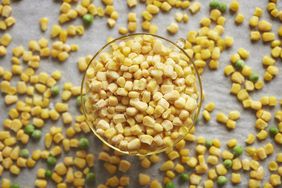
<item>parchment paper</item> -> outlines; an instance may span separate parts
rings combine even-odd
[[[236,26],[234,23],[234,16],[229,13],[225,14],[226,19],[225,34],[234,37],[234,46],[229,50],[224,52],[221,56],[219,70],[215,71],[206,70],[202,77],[205,94],[205,104],[213,100],[216,104],[216,109],[212,114],[212,121],[206,124],[201,120],[197,126],[196,133],[197,136],[203,136],[210,139],[215,138],[220,139],[225,148],[226,141],[231,138],[236,138],[240,144],[244,146],[244,141],[249,133],[256,133],[255,126],[255,114],[250,111],[243,110],[241,105],[234,96],[229,94],[231,83],[223,74],[223,67],[228,64],[230,55],[236,52],[239,47],[244,47],[250,51],[250,58],[245,62],[259,73],[262,78],[263,69],[261,61],[263,56],[270,53],[270,49],[269,45],[264,45],[260,42],[252,44],[249,39],[249,33],[248,20],[253,13],[255,7],[260,7],[264,9],[263,19],[270,20],[270,16],[265,10],[268,1],[256,0],[240,0],[240,11],[245,17],[244,25]],[[141,22],[141,12],[146,8],[142,3],[132,10],[128,9],[125,1],[121,0],[114,0],[115,6],[120,14],[117,25],[114,29],[109,29],[106,24],[106,18],[100,18],[96,17],[91,27],[87,29],[84,36],[68,39],[67,43],[78,43],[80,47],[78,52],[72,53],[67,62],[61,63],[55,62],[50,59],[42,61],[39,71],[44,71],[48,73],[58,69],[63,72],[61,84],[69,80],[76,85],[80,85],[82,76],[77,69],[77,58],[96,53],[106,42],[107,37],[118,37],[118,26],[126,26],[127,22],[127,13],[133,11],[138,13],[138,21]],[[13,40],[8,49],[8,55],[0,61],[0,65],[6,68],[10,67],[11,49],[19,45],[23,45],[26,49],[29,40],[37,40],[43,37],[49,38],[50,26],[57,23],[59,10],[59,2],[48,0],[23,0],[13,2],[13,15],[17,21],[16,25],[9,29],[9,33],[13,36]],[[168,14],[160,14],[152,21],[160,27],[158,34],[166,37],[174,41],[181,37],[185,38],[188,31],[199,29],[199,20],[208,15],[208,0],[199,0],[202,4],[202,10],[194,16],[189,13],[190,19],[187,24],[180,24],[179,32],[175,36],[167,35],[166,28],[174,19],[175,12],[185,12],[188,10],[174,9]],[[162,179],[157,164],[146,170],[140,168],[138,159],[134,157],[128,157],[133,163],[133,167],[126,175],[130,176],[131,181],[130,187],[139,187],[137,181],[139,172],[150,174],[151,178],[155,178]],[[37,169],[41,167],[46,167],[45,162],[39,162],[32,170],[24,169],[18,177],[11,176],[6,171],[2,177],[9,177],[15,182],[20,183],[21,187],[26,188],[33,187]],[[239,110],[241,113],[241,117],[237,124],[237,128],[233,131],[228,132],[224,125],[216,124],[215,117],[216,113],[221,111],[226,114],[232,110]],[[254,99],[258,99],[264,95],[273,95],[279,98],[282,86],[281,75],[278,75],[272,82],[266,85],[262,91],[257,92],[253,95]],[[96,184],[89,187],[95,187],[100,183],[105,182],[105,179],[111,176],[104,169],[102,163],[96,160],[95,164],[96,180]],[[102,151],[101,144],[91,133],[88,137],[91,141],[90,151],[96,154]],[[47,33],[42,33],[39,28],[39,19],[42,17],[48,17],[50,21]],[[4,104],[2,96],[0,102],[1,111],[0,116],[2,122],[7,116],[8,111]],[[39,144],[31,142],[28,145],[29,150],[44,149],[42,137]],[[241,172],[242,183],[236,187],[247,187],[248,174]],[[268,161],[273,160],[275,156],[274,154],[263,162],[265,169],[266,175],[264,180],[268,180],[269,174],[267,167]],[[78,114],[75,104],[75,100],[70,102],[72,115]],[[272,19],[273,29],[276,32],[280,22]],[[52,122],[47,122],[46,126],[42,129],[44,133],[48,132]],[[270,139],[254,145],[263,145],[268,142],[274,142]],[[281,146],[275,144],[275,151],[281,151]],[[82,21],[78,19],[70,24],[78,24]],[[187,188],[187,184],[179,185],[175,187]],[[53,183],[48,183],[48,187],[55,187]],[[281,62],[277,62],[277,66],[281,69]],[[194,145],[189,146],[193,154]],[[100,5],[100,2],[95,1],[95,5]],[[138,26],[138,32],[142,31],[140,26]],[[62,126],[60,121],[55,125]],[[224,187],[233,187],[229,184]]]

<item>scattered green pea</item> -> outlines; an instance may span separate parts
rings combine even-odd
[[[225,159],[223,163],[226,168],[231,168],[232,164],[232,161],[230,159],[226,159],[226,161]]]
[[[20,150],[20,154],[19,152],[20,157],[27,158],[29,157],[29,150],[27,149],[24,149]]]
[[[95,181],[96,177],[94,173],[93,172],[89,172],[86,176],[86,182],[89,183],[93,183]]]
[[[54,156],[48,156],[47,161],[47,165],[50,167],[54,166],[56,164],[57,160]]]
[[[13,183],[15,184],[12,184],[10,188],[20,188],[20,185],[17,183]]]
[[[173,182],[168,182],[167,184],[166,182],[165,188],[175,188],[175,186]]]
[[[227,179],[225,176],[219,176],[217,179],[217,184],[218,186],[222,186],[226,184],[228,180]]]
[[[93,15],[89,14],[85,14],[83,17],[83,21],[86,25],[90,25],[93,21],[94,19]]]
[[[242,60],[237,60],[239,61],[236,61],[235,65],[236,69],[241,70],[244,68],[245,64],[246,63]]]
[[[234,147],[233,150],[234,155],[239,156],[243,153],[243,149],[242,146],[237,145],[237,146]]]
[[[55,86],[52,86],[51,89],[51,95],[53,96],[57,96],[59,93],[59,88],[56,84]]]
[[[52,174],[52,171],[47,169],[45,172],[45,178],[51,178]]]
[[[34,125],[30,124],[29,124],[24,128],[24,132],[29,135],[33,135],[31,134],[33,133],[35,129]]]
[[[81,102],[82,99],[81,96],[78,96],[76,100],[76,103],[79,108],[81,105],[82,100]]]
[[[206,140],[205,142],[205,146],[208,148],[210,148],[212,145],[212,141],[210,140]]]
[[[257,73],[251,73],[250,77],[249,75],[249,80],[255,83],[259,80],[259,77]]]
[[[87,138],[83,137],[81,139],[80,137],[79,143],[79,147],[82,149],[88,149],[89,147],[89,140]]]
[[[227,6],[225,3],[221,2],[219,5],[218,9],[223,13],[226,12]]]
[[[270,135],[275,136],[279,131],[277,127],[272,126],[272,127],[269,128],[269,131]]]
[[[42,132],[39,130],[34,130],[31,136],[34,140],[39,140],[41,138]]]
[[[213,9],[217,9],[219,6],[220,2],[217,0],[211,0],[209,4],[210,8]]]
[[[180,176],[181,181],[186,182],[190,181],[189,180],[189,174],[187,173],[182,173]]]

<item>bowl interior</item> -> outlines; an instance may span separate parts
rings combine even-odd
[[[173,42],[167,39],[160,36],[150,34],[138,33],[121,37],[111,41],[101,48],[94,56],[89,63],[85,73],[83,77],[81,88],[82,102],[82,111],[86,118],[86,122],[93,132],[103,143],[111,148],[124,154],[133,155],[147,155],[159,153],[171,147],[171,145],[169,146],[156,147],[152,148],[148,147],[136,150],[127,150],[123,148],[120,148],[108,142],[106,138],[100,135],[97,131],[95,127],[95,121],[98,116],[94,115],[98,113],[93,109],[93,103],[91,103],[91,99],[93,95],[90,90],[88,81],[92,79],[95,72],[95,65],[102,58],[104,52],[111,52],[113,48],[116,48],[116,46],[121,44],[130,40],[141,38],[147,36],[156,38],[156,40],[160,40],[164,45],[178,52],[188,63],[195,76],[195,87],[197,87],[197,95],[196,99],[197,103],[197,108],[190,115],[192,121],[189,125],[181,126],[179,129],[180,135],[175,139],[173,141],[174,144],[178,143],[181,140],[188,134],[196,123],[200,110],[202,102],[202,86],[200,77],[197,71],[196,67],[185,51]]]

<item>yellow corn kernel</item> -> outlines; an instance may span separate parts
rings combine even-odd
[[[268,132],[264,130],[262,130],[257,134],[257,138],[261,141],[261,140],[265,140],[268,136]]]
[[[230,151],[226,150],[224,150],[221,155],[223,159],[233,159],[233,155],[234,156]]]
[[[274,40],[275,38],[275,34],[272,32],[265,32],[262,34],[262,38],[263,42],[270,42]]]
[[[20,169],[18,166],[14,165],[12,165],[9,170],[10,170],[10,174],[11,173],[14,175],[19,175],[21,170]]]
[[[174,22],[172,23],[167,27],[167,31],[171,34],[176,34],[177,33],[179,28],[178,29],[178,24]]]
[[[225,175],[227,173],[227,169],[225,168],[223,164],[218,164],[217,166],[216,164],[216,168],[215,166],[217,174],[220,175]]]
[[[278,170],[278,166],[277,162],[273,161],[270,161],[268,165],[268,169],[271,171],[277,171]]]
[[[34,184],[36,188],[37,187],[47,187],[47,181],[43,179],[36,179]]]
[[[199,185],[202,178],[200,177],[202,176],[199,176],[193,173],[194,174],[191,174],[189,179],[191,184],[195,185]]]
[[[212,146],[211,148],[210,146],[209,153],[218,157],[222,156],[221,155],[221,152],[219,148]]]
[[[203,117],[206,121],[210,121],[211,117],[209,112],[206,110],[204,110],[203,113]]]
[[[213,165],[219,164],[218,163],[218,157],[210,155],[209,155],[207,159],[207,163]]]
[[[210,188],[214,187],[214,182],[212,180],[208,179],[209,180],[205,180],[204,184],[204,188]]]
[[[195,2],[191,4],[189,8],[189,11],[193,14],[195,14],[200,11],[201,7],[201,4],[199,2]]]
[[[267,156],[267,155],[264,148],[262,146],[260,149],[259,147],[256,151],[256,155],[260,160],[264,160]]]
[[[243,23],[245,18],[243,14],[242,13],[238,13],[235,18],[235,23],[239,25]]]
[[[234,184],[239,184],[241,181],[241,175],[238,173],[232,173],[231,176],[231,182]]]
[[[242,84],[245,80],[244,76],[239,72],[234,72],[231,77],[231,80],[236,83]]]
[[[238,111],[231,111],[230,113],[229,111],[228,118],[235,121],[239,119],[240,117],[240,112]]]
[[[58,25],[53,25],[52,27],[51,34],[52,39],[53,38],[59,36],[60,32],[61,34],[62,28]]]
[[[233,158],[232,165],[232,169],[235,170],[240,170],[242,168],[242,164],[240,159],[239,158],[235,158],[234,160]]]
[[[12,40],[12,38],[10,34],[6,33],[5,34],[1,36],[0,40],[0,44],[6,47],[9,45]]]
[[[165,162],[165,164],[164,162],[160,168],[161,172],[162,171],[170,170],[174,168],[174,164],[173,161],[169,160]]]
[[[208,178],[213,180],[217,178],[217,174],[215,169],[213,168],[209,170],[208,173]]]
[[[238,53],[242,59],[247,59],[249,56],[249,51],[247,51],[247,50],[243,48],[239,48],[238,51]]]
[[[235,70],[233,66],[232,65],[228,65],[224,68],[224,72],[225,76],[228,76],[232,74]]]
[[[207,112],[212,112],[215,108],[215,103],[213,102],[208,103],[205,107],[205,110],[209,111]]]
[[[192,157],[191,156],[187,162],[187,165],[192,168],[194,168],[197,164],[198,162],[196,158]]]
[[[227,146],[230,148],[232,148],[236,146],[238,142],[237,141],[236,139],[230,139],[229,141],[228,139]]]
[[[262,32],[267,32],[272,30],[272,24],[264,20],[261,20],[258,24],[258,30]]]
[[[254,143],[255,139],[255,136],[254,135],[250,133],[249,135],[248,133],[247,139],[246,137],[245,143],[249,144],[249,145]]]
[[[157,180],[153,180],[150,184],[150,188],[162,188],[162,187],[161,183]]]
[[[224,113],[220,112],[216,115],[216,120],[221,123],[225,124],[228,120],[228,118]]]
[[[159,12],[159,8],[156,6],[152,4],[148,4],[150,5],[147,5],[146,9],[149,13],[155,15],[153,14],[158,14]]]
[[[62,163],[58,163],[55,167],[54,169],[57,174],[61,176],[65,175],[67,173],[67,169],[65,165]]]
[[[174,170],[178,173],[183,173],[185,169],[184,166],[178,163],[175,165],[175,166]]]
[[[260,19],[256,16],[252,16],[249,20],[249,26],[252,27],[257,27],[259,20]]]
[[[131,8],[136,6],[137,4],[137,0],[127,0],[127,4],[129,8],[130,7]]]
[[[119,31],[119,34],[124,35],[128,33],[128,29],[124,27],[120,27],[118,31]]]
[[[271,174],[269,180],[270,184],[273,186],[277,186],[281,185],[281,177],[277,174]]]
[[[282,48],[281,50],[281,47],[277,46],[275,47],[271,50],[271,54],[274,58],[278,58],[280,56]],[[270,41],[272,40],[275,39],[270,37],[274,37],[270,34],[268,35],[270,36],[266,36],[266,33],[265,36],[266,37],[268,37],[268,39],[270,38],[272,39],[269,40]]]
[[[150,183],[150,179],[151,179],[149,175],[141,173],[139,173],[138,178],[139,185],[144,186],[149,184]]]
[[[6,27],[10,27],[16,23],[16,19],[15,18],[10,16],[11,17],[6,18],[4,22],[5,22]],[[0,25],[1,27],[1,23]]]
[[[250,33],[250,37],[251,41],[259,41],[261,39],[261,35],[260,32],[256,31],[251,31]]]
[[[275,135],[274,139],[277,144],[282,144],[282,134],[280,133],[279,133]]]

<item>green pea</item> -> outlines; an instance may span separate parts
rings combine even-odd
[[[223,163],[226,168],[231,168],[232,164],[232,161],[230,159],[226,159],[226,161],[225,159]]]
[[[205,146],[208,148],[210,148],[212,145],[212,141],[210,140],[206,140],[205,142]]]
[[[221,2],[219,5],[218,9],[223,13],[226,12],[227,6],[225,3]]]
[[[36,130],[32,133],[31,137],[35,140],[39,140],[41,138],[42,132],[40,130]]]
[[[12,184],[10,188],[20,188],[20,185],[17,183],[13,183],[15,184]]]
[[[237,145],[237,146],[234,147],[233,150],[234,155],[239,156],[243,153],[243,149],[242,146]]]
[[[222,186],[226,184],[228,180],[227,179],[225,176],[220,176],[217,178],[217,182],[218,186]]]
[[[272,127],[269,128],[269,131],[270,135],[275,136],[279,131],[277,127],[272,126]]]
[[[93,183],[95,181],[96,177],[94,173],[90,172],[86,175],[86,182],[89,183]]]
[[[22,149],[19,154],[21,156],[19,157],[28,158],[29,156],[29,150],[27,149]]]
[[[235,65],[236,69],[241,70],[242,70],[245,65],[245,62],[243,60],[239,60],[237,61],[236,61]]]
[[[83,22],[87,25],[88,25],[92,24],[94,19],[93,15],[89,14],[85,14],[83,17]]]
[[[83,137],[81,139],[80,137],[79,143],[79,147],[82,149],[88,149],[89,147],[89,140],[87,138]]]
[[[30,124],[29,124],[24,128],[24,132],[29,135],[33,135],[31,134],[33,133],[35,129],[34,125]]]
[[[79,108],[81,105],[82,100],[81,102],[82,99],[81,96],[78,96],[76,100],[76,103]]]
[[[249,80],[255,83],[259,80],[259,77],[257,73],[251,73],[250,77],[249,75]]]
[[[175,186],[173,182],[168,182],[167,184],[166,182],[165,188],[175,188]]]
[[[48,156],[47,161],[47,165],[50,167],[55,166],[55,165],[57,161],[57,159],[53,156]]]
[[[220,3],[218,0],[211,0],[209,4],[211,10],[212,9],[217,9],[219,7]]]
[[[47,169],[45,172],[45,178],[51,178],[52,174],[52,171]]]
[[[52,86],[51,89],[51,95],[53,96],[57,96],[58,95],[60,91],[59,92],[59,88],[56,84],[55,86]]]
[[[180,176],[181,181],[186,182],[188,182],[189,178],[189,174],[187,173],[182,173]]]

